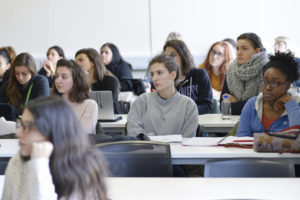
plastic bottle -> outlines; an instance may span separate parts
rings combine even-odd
[[[228,98],[228,95],[224,95],[223,97],[222,106],[221,104],[222,116],[222,120],[230,120],[231,114],[231,104]]]

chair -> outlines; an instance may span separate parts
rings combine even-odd
[[[108,163],[110,171],[112,176],[121,177],[171,177],[172,175],[171,155],[170,151],[170,147],[168,143],[155,142],[147,141],[121,141],[117,142],[105,143],[95,145],[97,149],[98,147],[102,152]]]
[[[267,159],[249,158],[237,158],[235,159],[218,159],[208,160],[205,165],[204,177],[295,177],[294,168],[294,163],[290,160]]]

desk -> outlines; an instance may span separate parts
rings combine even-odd
[[[273,200],[284,200],[282,199],[294,200],[299,199],[300,195],[300,178],[108,178],[107,182],[109,191],[109,198],[115,200],[138,200],[142,199],[144,200],[163,199],[180,200],[184,199],[188,200],[199,199],[203,200],[214,199],[223,200],[236,199],[251,199],[260,200],[264,199]]]
[[[19,146],[19,140],[17,139],[0,139],[0,157],[12,157],[16,154],[18,153],[20,147]]]
[[[222,120],[222,115],[220,114],[204,114],[198,116],[198,122],[199,124],[202,128],[203,132],[211,132],[226,133],[231,130],[232,127],[236,124],[240,117],[239,115],[232,115],[230,120]]]
[[[183,146],[180,144],[170,144],[172,161],[172,164],[204,164],[207,160],[211,159],[232,158],[241,158],[239,157],[247,158],[263,158],[286,159],[290,159],[294,161],[294,164],[300,164],[300,154],[285,153],[281,154],[277,153],[261,153],[263,152],[258,153],[251,149],[247,149],[231,147],[216,146],[212,147],[196,146]]]
[[[222,114],[205,114],[203,115],[199,115],[198,118],[199,125],[203,127],[203,131],[206,132],[228,132],[236,123],[239,119],[241,117],[237,115],[233,115],[230,120],[222,120],[221,115]],[[126,131],[127,116],[126,114],[122,114],[120,115],[115,115],[118,116],[122,116],[122,119],[116,122],[101,122],[102,127],[104,128],[105,132],[113,132],[122,133],[122,135],[125,135]]]
[[[122,119],[115,122],[100,122],[102,126],[103,127],[105,132],[122,133],[122,135],[125,135],[126,131],[127,115],[125,114],[116,114],[116,116],[122,116]]]

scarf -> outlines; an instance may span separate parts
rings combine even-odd
[[[263,69],[264,65],[268,62],[267,52],[263,51],[253,55],[250,60],[243,64],[238,64],[237,59],[230,65],[228,70],[226,74],[226,79],[227,83],[230,93],[234,95],[239,101],[245,101],[254,96],[257,96],[261,91],[261,81],[263,77]]]

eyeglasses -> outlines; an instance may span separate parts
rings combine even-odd
[[[264,80],[262,80],[263,87],[264,86],[270,85],[272,88],[280,87],[279,86],[284,84],[287,82],[280,83],[282,82],[271,81],[271,82]]]
[[[22,119],[17,119],[16,122],[16,127],[17,129],[21,128],[26,132],[30,132],[34,127],[35,129],[35,125],[34,122],[27,121],[23,122]]]
[[[212,53],[215,55],[217,55],[217,57],[223,57],[223,53],[219,52],[217,52],[217,51],[213,49],[211,52]]]

